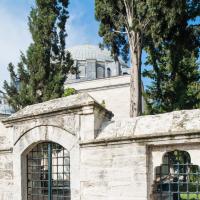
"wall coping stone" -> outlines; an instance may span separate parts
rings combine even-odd
[[[102,124],[101,128],[95,141],[110,141],[117,138],[120,139],[131,139],[154,138],[171,136],[189,134],[200,134],[200,109],[196,109],[194,110],[184,110],[161,114],[155,115],[150,115],[142,116],[134,118],[123,119],[114,121],[108,121]]]
[[[86,93],[82,93],[74,95],[51,100],[45,102],[32,105],[26,107],[13,114],[9,117],[1,121],[5,124],[9,124],[12,123],[16,121],[24,121],[30,118],[30,119],[40,117],[44,115],[51,115],[54,113],[58,114],[59,113],[63,113],[61,112],[65,111],[65,113],[70,112],[76,112],[74,113],[84,114],[84,108],[82,111],[81,108],[90,106],[94,107],[92,108],[96,107],[101,110],[103,110],[108,118],[111,119],[113,115],[113,113],[112,112],[107,110],[88,94]]]

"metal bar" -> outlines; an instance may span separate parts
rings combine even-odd
[[[59,199],[71,200],[70,187],[70,164],[69,160],[70,158],[69,154],[65,155],[65,149],[58,144],[50,142],[51,143],[45,142],[46,143],[41,143],[37,145],[31,150],[27,156],[27,196],[29,200],[34,200],[37,195],[39,199],[44,200],[44,199],[53,200],[54,198]],[[28,185],[29,175],[30,177],[30,185]],[[65,159],[69,159],[67,163],[65,163]],[[52,162],[54,158],[55,162]],[[64,170],[66,166],[66,171]],[[55,154],[54,156],[54,152],[56,152]],[[60,163],[59,161],[60,158]]]
[[[57,181],[56,185],[58,188],[58,171],[59,173],[58,166],[59,162],[58,158],[59,156],[58,155],[58,151],[56,152],[57,162]],[[57,196],[57,200],[59,196],[59,190],[57,188],[56,192]],[[56,148],[58,148],[58,144],[57,143]]]
[[[34,193],[33,192],[33,181],[31,179],[31,184],[32,188],[31,193]],[[33,167],[32,165],[31,170],[33,173]],[[32,155],[32,159],[33,157],[33,151],[31,155]],[[31,174],[31,177],[33,177],[33,174]],[[31,199],[33,199],[32,196],[32,194],[31,195]]]
[[[64,149],[62,147],[62,151],[63,159],[62,158],[63,170],[62,168],[63,172],[62,171],[63,174],[63,180],[65,180],[64,173],[64,165],[65,167],[64,162]],[[64,181],[62,185],[63,191],[63,197],[65,193],[64,186]]]
[[[48,200],[52,200],[52,143],[48,143]]]
[[[70,161],[70,153],[68,151],[69,157],[69,161],[68,159],[69,166],[68,164],[69,169],[68,167],[69,173],[69,181],[68,179],[69,183],[69,196],[70,198],[68,199],[71,199],[71,188],[70,190],[71,186],[71,179],[70,168],[71,170]]]
[[[28,186],[29,182],[29,179],[28,174],[29,176],[28,169],[29,171],[28,162],[28,155],[26,155],[26,160],[27,158],[26,162],[27,168],[26,170],[27,174],[26,173],[27,179],[27,199],[29,195],[29,194],[28,187],[29,189],[29,184]]]

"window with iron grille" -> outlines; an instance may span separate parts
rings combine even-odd
[[[156,174],[154,188],[154,195],[153,195],[155,200],[200,200],[200,173],[199,166],[195,165],[194,166],[191,162],[190,156],[188,152],[184,151],[175,150],[175,151],[168,152],[164,155],[162,165],[157,167],[155,172]]]
[[[69,152],[60,145],[52,142],[45,142],[37,145],[28,153],[27,158],[27,192],[28,200],[71,200],[70,189],[70,159]]]
[[[96,73],[96,77],[97,79],[100,78],[105,78],[105,67],[101,64],[97,63]]]

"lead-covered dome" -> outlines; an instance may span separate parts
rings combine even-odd
[[[114,60],[111,55],[110,51],[106,50],[108,49],[102,49],[98,47],[100,46],[90,45],[79,45],[67,49],[71,54],[73,59],[76,60],[83,61],[93,59],[97,61],[106,62],[106,61],[113,62],[114,62]],[[120,63],[123,63],[122,59],[121,61],[120,59]]]
[[[130,69],[127,64],[126,64],[121,60],[119,58],[119,62],[115,62],[115,61],[111,55],[111,52],[106,49],[102,49],[98,46],[92,45],[79,45],[67,49],[67,51],[71,53],[72,58],[74,61],[74,67],[78,68],[78,73],[76,74],[69,74],[68,77],[67,82],[74,82],[90,80],[98,79],[103,78],[109,78],[113,76],[118,76],[126,74],[128,74]]]

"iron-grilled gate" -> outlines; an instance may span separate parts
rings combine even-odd
[[[70,189],[70,159],[68,151],[58,144],[51,142],[44,142],[46,143],[41,143],[36,146],[28,153],[27,158],[27,192],[28,200],[71,200]]]

